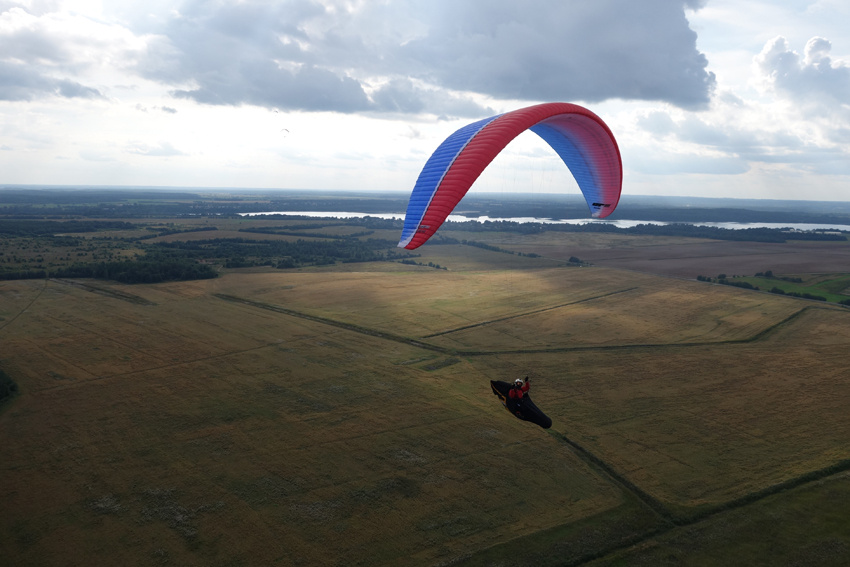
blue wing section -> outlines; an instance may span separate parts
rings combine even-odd
[[[569,169],[576,181],[591,211],[597,209],[593,204],[603,201],[601,186],[590,165],[592,161],[583,141],[573,139],[568,130],[547,124],[541,123],[529,128],[552,147]]]
[[[451,167],[456,158],[477,133],[499,115],[472,123],[461,128],[448,137],[434,152],[424,166],[416,182],[409,201],[399,247],[404,247],[410,242],[419,227],[424,216],[446,173]]]

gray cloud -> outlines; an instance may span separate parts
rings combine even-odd
[[[0,100],[15,101],[26,101],[45,95],[54,95],[69,98],[103,98],[98,90],[67,79],[56,78],[41,74],[37,69],[20,63],[16,63],[0,60]]]
[[[406,114],[429,113],[445,117],[454,116],[479,116],[483,114],[493,114],[497,112],[491,108],[482,106],[474,102],[468,97],[456,95],[441,89],[426,89],[407,78],[395,78],[385,85],[375,90],[371,96],[372,108],[381,112]]]
[[[706,71],[707,60],[696,48],[696,34],[690,29],[684,13],[684,3],[657,0],[634,2],[618,0],[599,0],[595,2],[531,0],[527,2],[479,0],[473,2],[442,2],[439,16],[442,26],[433,25],[427,36],[410,42],[402,51],[418,63],[423,73],[443,85],[509,99],[599,101],[612,98],[662,100],[684,107],[701,107],[707,104],[715,82],[714,76]]]
[[[346,3],[289,0],[273,3],[250,1],[237,3],[191,0],[184,2],[151,43],[137,70],[146,77],[175,85],[174,95],[207,104],[246,104],[289,109],[353,112],[432,113],[456,116],[479,115],[487,111],[471,99],[470,92],[498,99],[600,101],[613,98],[660,100],[691,109],[706,106],[715,83],[704,56],[696,48],[696,35],[690,28],[683,9],[699,3],[667,0],[600,0],[591,3],[580,0],[472,0],[463,2],[400,0],[390,3],[364,3],[349,9]]]
[[[270,60],[247,61],[226,73],[203,77],[197,88],[189,90],[175,90],[172,94],[179,98],[189,98],[201,103],[234,105],[247,104],[260,106],[321,111],[355,112],[370,109],[370,102],[359,81],[319,67],[304,66],[293,72],[278,67]]]
[[[677,130],[677,125],[669,114],[664,111],[657,110],[651,112],[646,115],[639,117],[637,122],[640,127],[650,133],[660,136],[664,136],[673,133]]]
[[[739,123],[735,118],[741,114],[742,101],[734,97],[726,97],[727,107],[713,116],[725,117],[715,122],[709,122],[694,114],[688,114],[676,121],[667,111],[655,110],[639,118],[636,124],[660,144],[672,142],[683,153],[665,152],[655,155],[645,149],[632,147],[630,151],[642,157],[633,164],[636,170],[669,173],[742,173],[748,170],[748,163],[783,164],[800,171],[827,173],[850,172],[850,162],[840,145],[828,147],[811,140],[806,130],[802,133],[793,127],[779,128],[775,130],[753,129]],[[686,153],[696,147],[712,150],[711,155]],[[835,128],[832,137],[848,136],[848,128]]]
[[[614,98],[664,101],[685,108],[706,107],[716,82],[686,18],[685,8],[698,8],[701,0],[525,0],[453,0],[373,2],[350,2],[343,0],[185,0],[176,6],[172,2],[152,0],[142,8],[122,3],[107,7],[112,22],[85,20],[85,26],[100,26],[104,36],[74,30],[77,16],[57,13],[51,0],[18,3],[0,0],[0,9],[14,24],[0,30],[0,96],[10,100],[29,100],[38,96],[101,97],[99,90],[85,84],[85,70],[99,66],[123,72],[127,70],[168,86],[173,96],[211,105],[252,105],[290,110],[354,112],[390,115],[430,114],[449,117],[479,116],[493,111],[480,103],[481,99],[538,101],[555,100],[596,102]],[[122,35],[129,30],[137,35],[131,40]]]
[[[47,27],[42,25],[34,14],[27,11],[18,3],[2,2],[0,6],[0,16],[7,17],[6,25],[0,29],[0,100],[32,100],[49,94],[67,98],[102,98],[100,91],[72,79],[78,65],[74,60],[72,47],[67,38],[59,37]],[[50,2],[34,2],[30,9],[37,14],[54,8]]]

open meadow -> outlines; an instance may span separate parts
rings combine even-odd
[[[850,551],[850,411],[850,310],[842,306],[673,277],[637,268],[657,246],[710,247],[711,242],[633,236],[580,247],[581,234],[566,243],[560,235],[495,237],[490,243],[537,256],[521,256],[456,244],[425,246],[416,264],[368,262],[287,269],[266,267],[226,270],[216,279],[139,285],[71,278],[0,281],[0,368],[16,380],[20,393],[0,406],[0,557],[14,565],[124,564],[133,565],[656,565],[662,564],[843,565]],[[554,421],[550,431],[513,418],[490,392],[489,380],[507,380],[530,375],[533,399]],[[566,266],[569,255],[591,260],[589,250],[598,250],[592,267]],[[820,244],[828,265],[841,244]],[[605,251],[626,265],[604,262]],[[773,268],[755,264],[747,273]]]

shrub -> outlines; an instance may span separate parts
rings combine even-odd
[[[18,389],[17,384],[6,374],[0,369],[0,402],[1,402],[17,393]]]

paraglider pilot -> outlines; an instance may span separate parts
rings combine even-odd
[[[528,376],[526,376],[524,380],[517,378],[514,383],[514,386],[509,390],[508,394],[510,398],[515,400],[517,408],[521,407],[524,396],[529,391],[530,385],[528,381]]]

